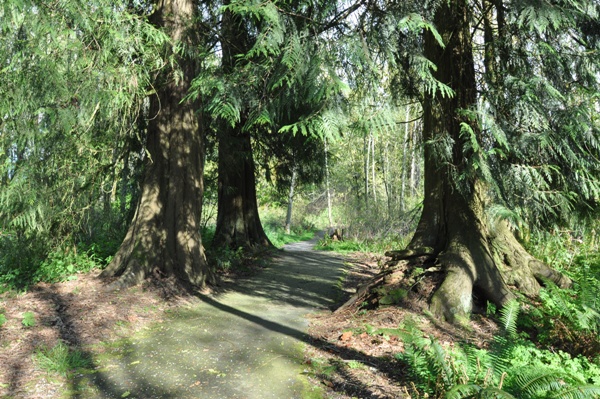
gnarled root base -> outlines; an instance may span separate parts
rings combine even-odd
[[[217,285],[216,273],[208,266],[201,243],[199,233],[189,234],[173,231],[169,234],[165,229],[158,228],[154,225],[149,228],[148,218],[139,218],[137,213],[125,238],[118,251],[109,265],[100,275],[100,277],[119,277],[107,287],[112,290],[122,289],[141,284],[146,278],[175,278],[184,286],[195,287],[201,289],[205,289],[207,285]]]
[[[468,319],[473,309],[473,292],[477,291],[482,300],[487,300],[501,307],[515,297],[513,290],[517,290],[528,296],[535,297],[544,282],[549,280],[564,288],[571,285],[571,280],[532,257],[515,238],[505,224],[494,226],[493,233],[486,236],[479,234],[456,234],[444,250],[435,256],[428,250],[418,249],[401,251],[391,251],[385,254],[391,258],[387,268],[367,284],[358,289],[357,293],[338,309],[338,312],[352,307],[359,303],[364,303],[369,306],[388,305],[401,305],[403,297],[410,291],[419,295],[429,294],[429,308],[436,318],[446,320],[453,323],[460,323]],[[422,274],[414,275],[415,268],[426,269]]]

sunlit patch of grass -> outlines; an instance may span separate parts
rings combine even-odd
[[[344,254],[355,252],[372,253],[383,253],[390,250],[404,249],[408,243],[408,237],[401,237],[387,236],[378,238],[368,239],[346,238],[343,241],[333,240],[327,237],[319,241],[317,249],[332,251]]]
[[[265,226],[265,232],[274,246],[280,248],[287,244],[297,242],[309,240],[313,238],[315,234],[315,229],[302,230],[296,231],[292,230],[288,235],[283,228],[274,228],[271,226]]]
[[[75,350],[70,350],[68,346],[62,342],[60,342],[53,347],[49,348],[44,346],[37,348],[33,356],[35,362],[38,367],[46,372],[58,374],[62,376],[66,376],[71,372],[75,370],[89,368],[91,365],[91,361],[81,351]]]

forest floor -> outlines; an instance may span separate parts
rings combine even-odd
[[[396,328],[409,318],[418,320],[426,335],[432,335],[446,345],[467,341],[482,345],[489,341],[497,326],[485,319],[475,317],[469,329],[460,329],[433,321],[424,316],[426,294],[423,290],[412,294],[400,305],[367,310],[358,305],[339,313],[332,312],[357,288],[378,273],[381,260],[374,255],[349,255],[343,260],[329,253],[312,250],[313,241],[288,245],[285,251],[276,255],[270,267],[256,271],[252,276],[228,282],[210,295],[182,295],[169,281],[155,280],[143,286],[123,291],[106,291],[106,281],[95,277],[97,273],[81,274],[71,281],[53,284],[38,284],[24,294],[6,293],[0,296],[0,309],[7,320],[0,328],[0,398],[111,397],[149,398],[184,397],[254,398],[259,397],[338,398],[414,398],[405,368],[394,359],[394,354],[404,351],[402,342],[394,336],[371,333],[379,329]],[[87,369],[58,375],[41,370],[35,354],[43,348],[52,348],[61,341],[90,361]],[[161,348],[170,348],[167,355]]]

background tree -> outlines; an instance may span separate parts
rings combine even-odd
[[[251,35],[252,24],[247,15],[243,16],[239,8],[226,8],[232,4],[226,0],[221,18],[220,42],[222,54],[221,69],[224,79],[229,80],[228,87],[237,91],[241,98],[238,98],[238,107],[235,111],[237,120],[232,122],[222,119],[218,120],[218,210],[215,235],[212,243],[214,247],[238,248],[267,247],[273,246],[264,232],[259,216],[256,189],[255,163],[252,148],[251,133],[246,125],[250,110],[246,103],[249,99],[247,92],[252,92],[252,84],[244,79],[250,78],[242,71],[249,61],[243,57],[253,47],[255,40]]]
[[[256,197],[256,184],[255,147],[271,148],[269,157],[289,156],[279,149],[290,141],[283,135],[273,134],[278,131],[289,134],[322,135],[331,124],[323,122],[322,116],[329,110],[329,105],[341,86],[339,79],[331,78],[331,69],[323,73],[321,50],[317,44],[320,39],[312,30],[317,21],[307,25],[307,18],[301,18],[302,5],[293,3],[286,4],[281,8],[270,2],[256,4],[240,1],[224,4],[221,20],[220,35],[221,51],[220,66],[212,71],[213,76],[203,76],[196,79],[195,90],[209,92],[211,100],[207,107],[215,122],[219,144],[219,208],[213,247],[247,248],[271,245],[260,222]],[[271,163],[263,158],[258,164],[266,165]],[[221,77],[221,82],[214,81],[214,75]]]

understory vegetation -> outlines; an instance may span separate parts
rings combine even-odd
[[[288,243],[314,239],[318,249],[369,256],[376,275],[354,288],[352,314],[371,317],[381,308],[405,309],[407,298],[414,298],[423,319],[410,317],[391,328],[365,322],[358,333],[402,341],[403,348],[385,361],[405,371],[404,394],[420,398],[599,398],[600,394],[600,7],[598,0],[433,0],[429,1],[231,0],[54,0],[5,0],[0,8],[0,294],[9,298],[93,273],[115,291],[155,282],[166,292],[165,281],[200,292],[219,286],[220,278],[244,277],[266,266],[276,252]],[[423,330],[422,320],[469,330],[474,317],[498,327],[489,342],[441,342]],[[38,366],[61,375],[87,364],[76,348],[62,342],[34,353]],[[333,364],[314,359],[315,376],[336,368],[361,369],[358,359]],[[20,328],[33,328],[41,322],[29,309],[19,317]],[[0,334],[7,321],[0,296]]]

